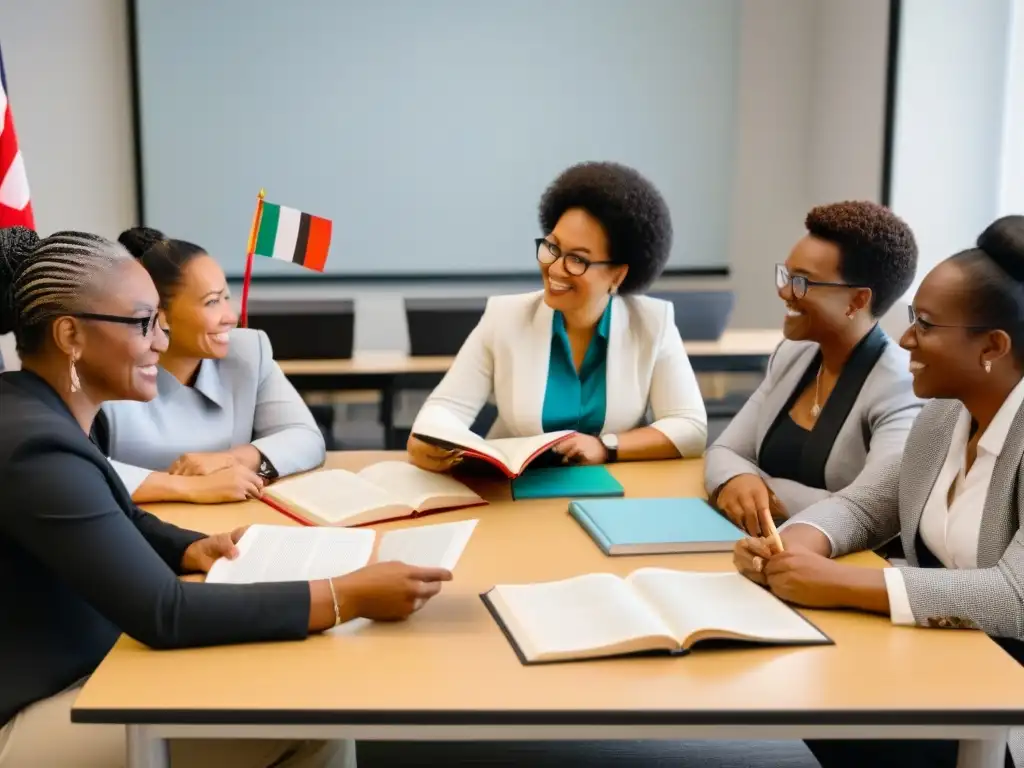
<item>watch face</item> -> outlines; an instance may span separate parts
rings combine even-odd
[[[613,450],[618,448],[618,442],[617,435],[611,434],[605,435],[601,438],[603,444],[608,448]]]

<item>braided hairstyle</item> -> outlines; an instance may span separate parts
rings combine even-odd
[[[24,357],[37,353],[43,345],[50,323],[59,316],[86,310],[85,302],[99,279],[115,266],[131,259],[131,255],[121,246],[97,235],[74,231],[61,231],[42,239],[32,230],[22,227],[0,228],[0,334],[14,331],[19,355]]]

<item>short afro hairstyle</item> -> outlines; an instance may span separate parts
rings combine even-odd
[[[602,224],[607,237],[610,260],[629,266],[627,275],[619,287],[619,293],[626,294],[643,292],[661,273],[669,257],[673,233],[670,212],[662,196],[652,183],[632,168],[614,162],[584,162],[568,168],[545,190],[539,205],[539,222],[544,234],[550,233],[565,212],[574,208],[582,208]]]
[[[806,217],[805,226],[810,235],[835,244],[840,250],[839,273],[846,283],[871,288],[872,296],[870,309],[875,318],[884,315],[911,286],[916,272],[918,249],[912,230],[887,207],[869,201],[846,201],[813,208]]]

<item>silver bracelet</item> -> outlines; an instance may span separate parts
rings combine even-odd
[[[333,626],[336,627],[342,623],[341,617],[340,606],[334,586],[332,578],[328,578],[328,581],[333,603],[335,622]]]

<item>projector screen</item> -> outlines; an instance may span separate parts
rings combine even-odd
[[[733,166],[740,0],[517,0],[503,3],[478,0],[292,0],[280,3],[239,0],[135,0],[144,223],[207,248],[234,278],[241,274],[257,192],[265,187],[268,200],[334,220],[327,274],[348,277],[534,274],[538,200],[545,187],[567,166],[583,160],[613,160],[636,167],[659,187],[671,208],[675,235],[669,270],[726,267]],[[292,264],[258,259],[256,276],[317,276]]]

